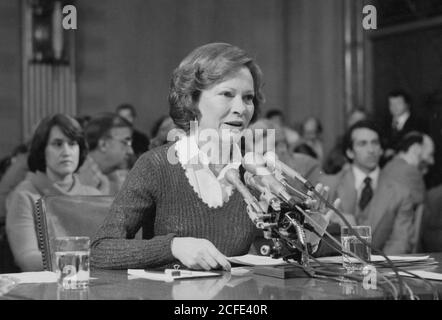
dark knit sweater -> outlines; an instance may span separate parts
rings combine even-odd
[[[249,218],[246,211],[246,205],[240,194],[235,189],[228,202],[217,208],[210,208],[200,199],[187,180],[184,170],[180,163],[170,164],[167,158],[168,148],[175,148],[170,143],[147,152],[139,158],[116,197],[111,207],[109,215],[99,230],[91,245],[91,262],[93,266],[101,268],[135,268],[158,267],[169,265],[176,261],[171,252],[171,242],[174,237],[191,237],[208,239],[226,256],[242,255],[247,253],[253,241],[256,230]],[[150,234],[154,236],[149,239],[137,240],[133,238],[142,225],[144,234]],[[154,225],[145,222],[154,221]]]

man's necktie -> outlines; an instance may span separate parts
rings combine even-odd
[[[363,209],[364,210],[367,205],[370,201],[373,195],[373,190],[371,186],[371,178],[367,176],[364,180],[364,186],[362,190],[359,202],[359,206],[362,212]]]

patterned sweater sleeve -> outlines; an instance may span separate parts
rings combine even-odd
[[[175,260],[171,252],[171,242],[175,234],[156,235],[148,240],[137,240],[133,238],[142,225],[143,215],[155,215],[155,200],[162,185],[159,180],[159,170],[161,159],[155,152],[148,152],[139,158],[116,197],[110,209],[110,213],[98,231],[91,245],[91,263],[94,267],[116,269],[154,267],[169,264]],[[144,217],[152,221],[154,217]]]

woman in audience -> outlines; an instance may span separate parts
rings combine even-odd
[[[87,153],[87,147],[83,132],[79,124],[74,118],[61,114],[57,114],[43,119],[37,127],[31,142],[28,159],[29,172],[26,177],[7,198],[7,208],[6,229],[8,238],[15,261],[22,271],[37,271],[43,268],[41,252],[39,251],[33,216],[33,212],[36,201],[43,196],[60,194],[73,195],[97,195],[101,192],[91,187],[81,185],[74,173],[83,162]]]
[[[175,123],[185,134],[178,140],[148,151],[136,163],[110,209],[110,213],[91,245],[91,264],[103,268],[137,268],[170,266],[176,262],[193,269],[231,269],[226,257],[246,254],[249,250],[257,230],[246,213],[246,205],[242,197],[225,179],[227,169],[237,169],[240,164],[240,152],[237,144],[243,131],[257,112],[263,97],[261,90],[262,81],[260,67],[242,50],[229,44],[213,43],[196,49],[187,56],[173,73],[169,94],[170,114]],[[134,240],[134,235],[143,226],[144,240]]]

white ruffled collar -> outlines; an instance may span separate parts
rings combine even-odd
[[[233,191],[233,186],[226,181],[225,174],[230,168],[238,169],[241,163],[241,153],[237,144],[233,144],[233,160],[222,169],[217,178],[209,168],[210,161],[208,155],[201,150],[198,146],[195,136],[191,135],[190,136],[184,135],[175,144],[175,148],[177,155],[179,161],[184,170],[189,183],[200,199],[211,208],[218,208],[228,201]]]

